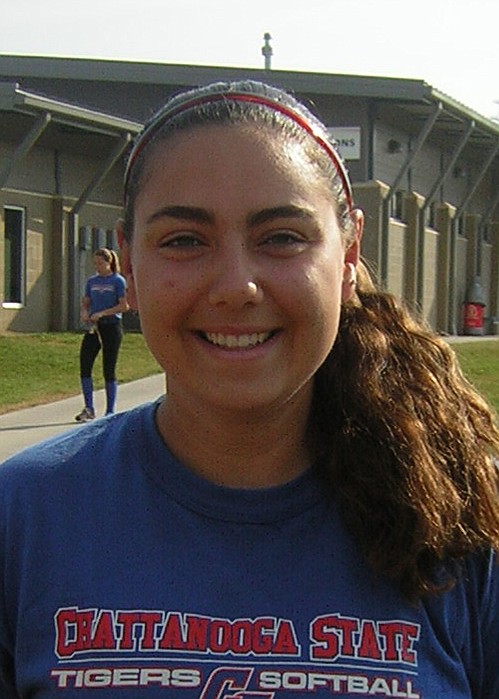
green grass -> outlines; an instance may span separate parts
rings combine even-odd
[[[492,340],[482,340],[478,342],[469,342],[457,343],[453,345],[464,373],[471,382],[488,400],[499,415],[499,340],[490,339]]]
[[[81,333],[41,333],[39,334],[16,334],[0,335],[0,414],[16,409],[36,405],[80,393],[79,370],[79,350],[82,337]],[[141,333],[125,333],[118,360],[117,373],[120,382],[126,382],[152,375],[159,372],[160,368],[147,349]],[[95,385],[97,389],[103,387],[102,368],[102,361],[100,352],[93,371]]]
[[[0,414],[23,407],[35,405],[73,395],[80,392],[78,362],[81,333],[43,333],[39,334],[16,334],[0,335]],[[455,343],[453,347],[468,378],[486,397],[499,414],[499,340],[492,339],[475,342]],[[126,333],[121,348],[117,371],[120,382],[130,381],[157,373],[161,370],[150,354],[140,333]],[[100,355],[94,370],[96,389],[103,385]]]

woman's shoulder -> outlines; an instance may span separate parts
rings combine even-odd
[[[480,634],[486,629],[495,629],[494,634],[499,638],[499,563],[497,551],[487,548],[470,555],[458,565],[458,571],[455,584],[448,592],[426,599],[425,604],[427,611],[432,611],[436,618],[440,617],[442,622],[453,624],[457,620],[461,620],[460,627],[454,630],[456,635],[472,633],[475,626],[475,634]]]
[[[125,287],[127,282],[126,283],[126,279],[121,273],[117,272],[113,273],[113,274],[112,278],[116,285]]]
[[[129,451],[133,443],[147,438],[148,430],[147,425],[153,423],[154,404],[146,403],[135,408],[82,425],[78,425],[64,433],[48,439],[27,448],[8,458],[0,467],[0,493],[4,494],[16,489],[26,487],[31,490],[35,487],[45,488],[60,478],[84,471],[89,477],[93,470],[102,468],[105,464],[110,462],[111,456],[119,451]]]

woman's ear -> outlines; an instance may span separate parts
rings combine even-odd
[[[343,278],[341,300],[344,303],[351,299],[355,292],[357,273],[356,269],[360,259],[360,247],[363,230],[364,218],[363,212],[359,209],[354,209],[350,215],[352,219],[354,229],[354,233],[345,252]]]
[[[131,256],[131,246],[124,234],[124,221],[120,218],[117,222],[116,226],[118,241],[121,253],[121,268],[127,282],[127,298],[130,308],[136,311],[138,310],[137,297],[134,277]]]
[[[341,302],[344,303],[350,300],[354,294],[356,285],[357,278],[356,269],[356,265],[350,262],[345,262],[343,276],[341,295]]]
[[[360,257],[361,241],[363,233],[364,223],[364,214],[362,210],[358,208],[356,208],[351,211],[350,215],[353,226],[353,234],[345,253],[345,261],[353,264],[357,267]]]

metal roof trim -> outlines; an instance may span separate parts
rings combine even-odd
[[[469,121],[474,121],[483,128],[489,132],[492,136],[499,136],[499,123],[493,120],[488,118],[457,100],[435,88],[431,88],[432,100],[442,102],[446,111],[455,113]]]
[[[349,94],[353,96],[404,97],[411,99],[419,99],[426,94],[428,87],[424,81],[414,79],[301,71],[280,70],[234,66],[218,66],[187,64],[172,64],[142,61],[138,62],[124,60],[108,59],[16,56],[0,55],[0,74],[12,74],[19,78],[24,74],[31,77],[49,79],[74,79],[110,82],[121,82],[189,86],[216,80],[251,79],[273,82],[284,88],[328,94]]]
[[[35,93],[25,91],[19,88],[18,84],[12,83],[0,82],[0,111],[13,111],[31,114],[42,112],[49,113],[53,119],[60,123],[67,123],[75,126],[80,124],[82,128],[97,127],[108,132],[119,133],[128,132],[134,134],[139,132],[142,127],[141,123],[129,120],[57,100],[39,95]]]

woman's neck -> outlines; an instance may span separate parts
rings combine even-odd
[[[167,397],[159,407],[156,418],[159,431],[173,454],[187,467],[200,476],[217,484],[237,488],[264,488],[282,484],[296,478],[311,465],[312,459],[306,440],[306,428],[309,405],[302,405],[303,400],[296,401],[290,400],[287,405],[257,416],[247,413],[236,414],[229,412],[222,414],[209,409],[199,409],[191,410],[183,404],[179,406],[174,399]]]

